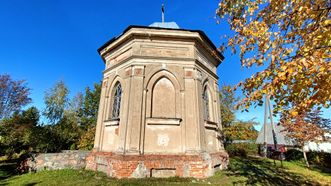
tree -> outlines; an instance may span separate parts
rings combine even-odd
[[[253,126],[257,123],[252,120],[248,121],[237,121],[233,122],[227,127],[223,129],[224,134],[225,138],[225,147],[230,156],[245,156],[248,154],[254,154],[255,156],[257,150],[257,146],[253,142],[257,137],[258,133]],[[233,142],[236,141],[238,142]]]
[[[11,157],[15,153],[19,153],[24,150],[26,151],[35,146],[31,142],[31,137],[34,135],[32,131],[34,127],[38,125],[40,115],[38,110],[34,106],[24,111],[19,112],[15,112],[11,117],[3,119],[0,124],[0,154],[5,154]]]
[[[303,154],[307,167],[309,167],[309,164],[306,155],[306,153],[303,148],[305,144],[306,143],[312,141],[318,142],[320,141],[324,141],[325,139],[325,131],[330,130],[330,126],[331,120],[329,119],[322,118],[321,113],[321,111],[317,110],[317,109],[303,114],[297,115],[294,119],[290,120],[287,119],[290,117],[283,116],[282,121],[284,127],[287,132],[287,136],[295,140],[296,144],[302,149]]]
[[[69,92],[69,91],[64,82],[63,81],[59,81],[50,89],[45,92],[45,96],[44,99],[46,107],[46,108],[43,113],[49,120],[50,122],[54,124],[60,120],[64,115],[65,110],[68,108],[69,100],[68,96]]]
[[[329,132],[330,134],[331,128],[331,120],[322,117],[322,111],[320,110],[316,109],[309,112],[306,115],[307,120],[311,123],[312,123],[316,125],[324,131],[322,132]]]
[[[80,116],[81,120],[81,125],[84,129],[84,133],[81,136],[79,140],[78,147],[80,149],[86,149],[90,150],[93,148],[96,125],[98,113],[99,103],[101,91],[101,84],[96,83],[94,84],[94,88],[92,91],[88,86],[85,90],[85,94],[83,106]]]
[[[231,142],[234,140],[256,140],[258,133],[253,126],[258,124],[252,120],[249,121],[238,121],[234,122],[228,127],[224,129],[224,135],[227,136],[229,142]]]
[[[241,108],[248,108],[252,105],[262,105],[263,95],[268,93],[275,103],[274,113],[280,112],[284,114],[288,113],[288,117],[294,117],[312,109],[316,106],[328,108],[331,102],[331,65],[330,61],[331,53],[331,32],[330,28],[331,24],[330,16],[331,6],[330,1],[320,0],[306,1],[302,0],[294,1],[295,0],[283,1],[275,0],[269,1],[255,0],[257,1],[237,0],[221,0],[216,13],[223,20],[227,20],[230,26],[233,31],[233,35],[228,35],[227,39],[228,43],[221,46],[221,49],[231,48],[234,55],[238,49],[242,66],[248,68],[252,66],[263,66],[264,70],[256,73],[238,84],[236,88],[241,87],[245,97],[237,106]],[[291,108],[287,111],[288,106]]]
[[[238,99],[235,97],[234,92],[230,89],[232,89],[232,87],[228,85],[224,85],[221,87],[220,94],[220,109],[222,121],[222,126],[224,127],[228,127],[235,119],[235,105]]]
[[[80,138],[83,132],[83,131],[79,126],[79,124],[77,118],[70,114],[65,114],[56,125],[53,126],[54,132],[56,135],[58,139],[56,140],[60,143],[57,144],[58,148],[58,150],[76,150]]]
[[[82,108],[83,108],[84,100],[85,97],[84,96],[81,92],[79,92],[70,100],[68,110],[66,111],[73,113],[74,113],[78,115]]]
[[[101,92],[101,84],[95,83],[94,85],[94,89],[91,90],[88,86],[85,90],[85,98],[83,104],[82,117],[85,118],[85,122],[91,124],[92,122],[95,126],[97,119],[98,111],[100,98]]]
[[[91,150],[93,148],[95,136],[96,126],[92,126],[86,129],[88,130],[84,132],[81,136],[79,140],[78,148],[80,149],[87,150]]]
[[[15,112],[20,111],[21,108],[31,102],[31,98],[29,98],[30,90],[27,86],[24,80],[16,80],[18,81],[12,80],[12,78],[8,75],[0,75],[0,119],[7,118],[5,117],[9,117]]]

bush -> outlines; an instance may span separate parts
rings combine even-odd
[[[288,150],[284,153],[285,157],[286,160],[289,161],[304,161],[303,157],[303,153],[300,151],[296,149],[290,149]]]
[[[310,163],[324,167],[331,168],[331,153],[321,152],[308,152],[307,155],[307,157]]]
[[[307,152],[307,158],[309,163],[311,164],[318,165],[324,167],[331,168],[331,153],[323,152],[317,152],[313,151],[311,152]],[[300,161],[304,162],[303,154],[302,151],[301,151],[294,149],[289,149],[286,153],[285,151],[285,156],[287,161]]]
[[[248,155],[256,155],[257,153],[257,145],[253,143],[252,144],[248,143],[234,143],[232,144],[227,144],[226,146],[226,150],[228,153],[230,157],[237,156],[246,157]]]

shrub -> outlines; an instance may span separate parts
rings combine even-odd
[[[307,152],[307,158],[310,164],[318,165],[324,167],[331,168],[331,153],[311,151],[312,152]],[[287,161],[304,161],[302,151],[301,151],[294,149],[289,149],[286,153],[285,151],[285,156]]]
[[[236,156],[246,157],[248,155],[256,155],[257,153],[257,145],[253,143],[252,144],[248,143],[234,143],[230,144],[227,144],[226,146],[226,150],[231,157]]]
[[[296,149],[291,149],[287,150],[284,154],[285,154],[285,159],[288,161],[303,161],[303,153],[300,151]]]
[[[308,152],[307,155],[308,160],[313,164],[318,165],[324,167],[331,168],[331,153],[323,152]]]

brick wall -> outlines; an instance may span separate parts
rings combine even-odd
[[[109,176],[119,178],[129,177],[130,178],[155,177],[162,177],[175,176],[186,177],[205,178],[213,175],[216,170],[226,169],[228,162],[228,154],[224,152],[214,153],[213,154],[203,153],[199,155],[118,155],[110,153],[98,152],[92,152],[87,158],[87,162],[86,169],[105,172]]]

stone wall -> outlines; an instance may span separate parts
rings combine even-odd
[[[28,166],[31,171],[38,171],[47,169],[48,170],[62,169],[67,168],[71,168],[76,169],[85,168],[86,164],[86,158],[90,152],[91,151],[80,151],[76,150],[74,151],[70,150],[66,150],[59,153],[46,153],[36,154],[32,157],[27,160],[27,164]]]

